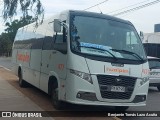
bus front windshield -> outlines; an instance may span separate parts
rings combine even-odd
[[[71,36],[71,47],[72,51],[83,54],[92,56],[107,57],[117,59],[128,59],[130,60],[141,61],[146,59],[146,57],[141,41],[138,36],[133,26],[128,24],[111,20],[104,19],[102,18],[90,17],[82,16],[78,16],[73,15],[71,18],[70,34]]]

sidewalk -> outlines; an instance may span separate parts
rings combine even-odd
[[[6,71],[8,70],[2,70],[4,71],[0,71],[0,115],[1,117],[2,112],[5,111],[13,112],[16,111],[20,112],[31,111],[44,111],[43,109],[38,106],[38,105],[34,103],[37,102],[37,101],[33,102],[33,100],[29,98],[22,93],[17,89],[5,80],[4,75],[8,75],[5,77],[7,78],[7,76],[13,78],[12,77],[14,76],[9,76],[9,74],[3,74],[8,72]],[[1,120],[34,120],[67,120],[82,120],[80,119],[87,120],[119,120],[118,118],[110,117],[65,117],[61,116],[63,117],[52,117],[34,118],[17,118],[19,117],[13,118],[4,118],[4,119],[0,117]],[[33,93],[36,94],[36,93],[37,92]],[[43,102],[41,101],[39,101],[39,102]],[[3,80],[2,78],[3,76]]]
[[[0,110],[1,112],[6,111],[43,111],[43,109],[42,109],[28,98],[26,97],[16,89],[12,86],[6,81],[1,78],[0,79]],[[21,118],[15,117],[17,118],[7,118],[8,119],[22,120],[21,119],[27,120],[31,119],[38,120],[54,120],[54,119],[50,117],[38,118]],[[3,119],[2,117],[1,119],[0,117],[0,120]],[[4,119],[6,120],[6,119],[5,117]]]

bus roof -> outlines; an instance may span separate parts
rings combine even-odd
[[[123,22],[124,23],[134,25],[129,21],[125,20],[112,16],[105,14],[98,13],[85,11],[79,10],[68,10],[69,13],[70,11],[71,15],[72,13],[77,15],[81,15],[92,16],[100,18],[104,18],[116,21]],[[63,11],[66,12],[67,12],[67,11]]]
[[[65,10],[63,11],[58,14],[54,14],[52,17],[48,18],[47,18],[43,20],[44,22],[49,20],[55,18],[54,16],[57,16],[61,14],[69,14],[67,13],[78,15],[90,16],[99,18],[103,18],[116,21],[121,22],[128,24],[133,25],[130,21],[125,20],[112,16],[105,14],[98,13],[85,11],[83,10]],[[22,29],[26,27],[27,26],[35,26],[35,22],[32,23],[18,29]]]

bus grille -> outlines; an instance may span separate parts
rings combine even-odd
[[[118,76],[104,75],[97,75],[98,83],[99,83],[100,91],[102,98],[109,99],[130,99],[131,96],[133,92],[135,84],[137,78],[133,77],[122,76]],[[111,91],[111,86],[121,86],[125,87],[125,92],[117,92]],[[116,80],[118,79],[119,81]]]

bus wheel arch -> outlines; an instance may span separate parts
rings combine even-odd
[[[56,109],[61,109],[62,107],[62,103],[59,99],[58,83],[58,81],[56,77],[55,76],[51,76],[49,79],[48,86],[48,92],[51,97],[51,101],[53,105]]]

